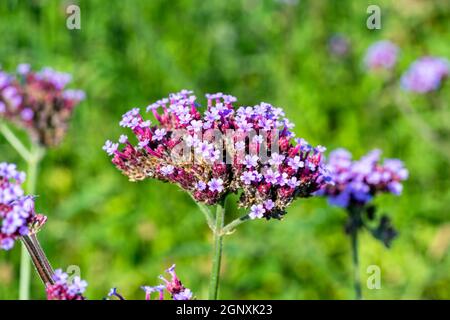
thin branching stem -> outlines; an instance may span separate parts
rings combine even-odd
[[[250,218],[248,214],[246,214],[234,220],[225,226],[222,230],[222,235],[228,235],[234,232],[236,227],[245,222],[249,220],[250,220]]]
[[[210,277],[209,298],[211,300],[216,300],[218,296],[218,292],[220,275],[221,262],[222,258],[223,238],[223,234],[222,229],[224,225],[225,211],[225,207],[224,202],[218,204],[216,209],[216,213],[215,226],[213,233],[214,243],[213,251],[212,268]]]
[[[19,154],[27,163],[31,160],[32,156],[31,152],[24,146],[20,140],[14,133],[5,123],[1,122],[0,123],[0,131],[5,138],[8,142]]]

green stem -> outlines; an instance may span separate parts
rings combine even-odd
[[[194,199],[195,202],[198,206],[204,215],[207,222],[209,228],[214,232],[215,223],[214,218],[211,213],[210,209],[204,204],[199,202]]]
[[[5,123],[0,123],[0,131],[13,148],[16,150],[25,161],[29,162],[32,157],[31,153],[22,143],[15,135]]]
[[[240,217],[234,220],[222,228],[222,235],[226,235],[230,234],[234,231],[237,226],[249,220],[250,218],[248,214],[245,215]]]
[[[358,243],[358,231],[356,228],[350,234],[351,238],[352,256],[353,270],[354,284],[355,296],[357,300],[361,300],[362,298],[362,292],[360,279],[359,268],[359,264]]]
[[[210,300],[216,300],[218,296],[219,281],[222,255],[223,239],[223,234],[222,229],[224,225],[225,209],[225,202],[217,204],[216,214],[215,227],[213,231],[214,239],[213,257],[212,264],[212,269],[210,278],[209,297]]]
[[[30,289],[31,267],[31,261],[28,252],[27,247],[25,243],[23,243],[21,249],[20,277],[19,280],[19,300],[28,300],[30,297]],[[27,160],[26,158],[28,166],[27,175],[26,194],[30,195],[34,195],[36,191],[36,187],[38,168],[40,160],[42,156],[42,150],[36,145],[32,145],[32,149],[30,153],[30,156]]]

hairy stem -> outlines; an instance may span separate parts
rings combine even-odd
[[[219,281],[222,255],[223,239],[223,231],[225,212],[225,202],[217,204],[215,226],[213,231],[214,241],[212,267],[210,278],[209,297],[210,300],[216,300],[218,296]]]

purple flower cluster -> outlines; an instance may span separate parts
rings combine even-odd
[[[157,300],[164,300],[164,294],[167,290],[173,300],[193,300],[193,294],[191,290],[187,288],[185,288],[177,276],[175,272],[175,264],[165,271],[171,275],[171,279],[169,281],[162,276],[159,278],[165,283],[160,285],[154,286],[144,286],[140,287],[145,291],[145,300],[151,300],[151,295],[157,292]],[[115,297],[121,300],[125,300],[123,296],[117,292],[117,288],[112,288],[109,293],[107,297]]]
[[[199,110],[199,105],[191,91],[183,90],[148,106],[147,111],[153,114],[158,124],[153,126],[151,121],[143,118],[138,108],[132,109],[123,115],[120,125],[131,129],[134,136],[132,140],[123,134],[117,143],[108,140],[102,148],[113,158],[112,162],[132,181],[154,178],[164,181],[175,183],[188,192],[198,201],[211,205],[218,204],[227,194],[241,192],[240,206],[250,208],[252,218],[280,218],[285,212],[285,208],[297,197],[308,197],[321,188],[330,179],[321,158],[325,148],[319,146],[314,148],[303,139],[294,139],[293,124],[285,118],[283,110],[266,103],[261,103],[252,107],[243,106],[235,108],[237,99],[232,96],[220,93],[206,95],[207,105],[203,116]]]
[[[450,65],[447,59],[436,57],[422,57],[413,63],[402,77],[401,82],[402,86],[405,90],[420,93],[425,93],[436,90],[440,87],[443,80],[449,76],[450,70]]]
[[[33,72],[28,64],[22,64],[17,67],[17,74],[12,75],[0,70],[0,118],[4,118],[19,125],[28,129],[35,140],[45,146],[52,146],[56,145],[61,141],[67,130],[69,120],[76,105],[85,98],[84,92],[80,90],[65,89],[65,87],[71,80],[71,74],[58,72],[50,68],[44,68],[37,72]]]
[[[396,45],[389,41],[383,40],[384,41],[379,41],[371,45],[367,50],[365,58],[365,63],[368,69],[372,70],[381,69],[386,69],[388,70],[393,68],[397,62],[397,58],[399,50]]]
[[[78,276],[76,276],[69,280],[69,275],[60,269],[56,269],[53,275],[54,284],[47,284],[46,286],[47,300],[83,300],[87,299],[82,295],[85,291],[88,284]]]
[[[21,186],[25,179],[25,173],[17,171],[15,164],[0,163],[0,248],[6,250],[11,249],[14,245],[15,240],[20,237],[35,232],[44,224],[46,219],[44,216],[36,214],[34,208],[34,199],[30,196],[25,196]]]
[[[331,152],[328,163],[334,185],[329,185],[319,192],[327,196],[330,204],[346,208],[356,205],[363,205],[370,201],[376,194],[386,192],[398,195],[402,192],[402,182],[408,178],[408,172],[405,168],[402,161],[395,159],[385,159],[381,165],[380,160],[381,152],[378,150],[373,150],[359,160],[353,161],[351,153],[344,149],[338,149]]]

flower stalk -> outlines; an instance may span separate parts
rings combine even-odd
[[[358,230],[355,228],[351,233],[350,235],[351,241],[352,257],[353,271],[354,282],[355,298],[357,300],[362,300],[362,292],[360,279],[359,268],[359,262],[358,241]]]
[[[225,200],[217,205],[216,212],[215,227],[213,231],[213,237],[214,241],[213,254],[212,267],[210,279],[209,296],[209,300],[216,300],[218,296],[218,292],[220,275],[221,262],[222,258],[223,240],[223,232],[225,213]]]
[[[54,284],[53,275],[53,270],[39,242],[35,234],[31,234],[33,235],[24,236],[21,238],[24,246],[29,255],[34,265],[39,276],[44,284],[45,285],[50,284]],[[26,257],[29,262],[29,257],[26,256]]]

